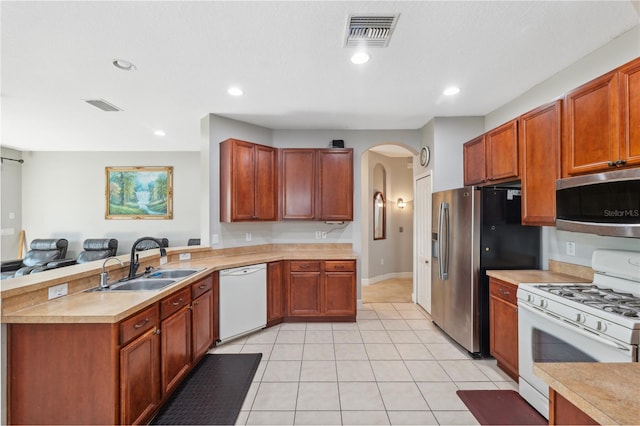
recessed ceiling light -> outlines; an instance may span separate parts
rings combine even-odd
[[[443,94],[447,96],[450,96],[458,94],[460,92],[460,88],[453,86],[444,90]]]
[[[166,136],[166,133],[162,130],[155,130],[154,133],[155,136],[161,136],[159,137]]]
[[[137,69],[137,68],[134,64],[129,61],[122,59],[116,59],[112,61],[112,64],[117,68],[121,70],[128,71],[133,71]]]
[[[351,57],[351,62],[358,65],[363,64],[369,61],[370,57],[369,53],[363,52],[355,52]]]
[[[242,96],[244,92],[243,91],[243,90],[238,87],[234,87],[231,87],[227,90],[228,94],[232,95],[233,96]]]

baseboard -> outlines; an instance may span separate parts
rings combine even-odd
[[[390,273],[370,278],[363,278],[360,280],[362,286],[372,285],[385,280],[392,279],[402,279],[413,278],[413,272],[398,272],[394,273]]]

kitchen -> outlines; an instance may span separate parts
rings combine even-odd
[[[218,234],[223,247],[244,245],[247,231],[252,235],[252,244],[295,241],[300,234],[312,235],[317,225],[304,223],[293,228],[284,224],[249,224],[240,226],[221,224],[217,219],[217,151],[206,146],[201,152],[161,153],[109,153],[75,152],[65,153],[43,152],[21,152],[25,162],[23,166],[23,223],[33,237],[66,229],[105,229],[104,223],[90,218],[101,218],[103,206],[102,194],[94,195],[103,187],[102,175],[95,177],[94,170],[113,164],[153,164],[175,162],[178,171],[191,182],[201,182],[200,174],[211,177],[197,190],[199,197],[189,196],[192,187],[183,180],[176,189],[176,208],[182,209],[183,214],[177,215],[167,235],[176,241],[194,235],[201,235],[209,240],[211,234]],[[461,182],[462,167],[460,151],[447,153],[447,136],[460,144],[482,132],[498,125],[527,110],[545,102],[578,85],[638,56],[637,30],[613,40],[610,44],[575,64],[479,121],[476,126],[454,136],[444,134],[456,126],[456,118],[435,118],[425,129],[402,131],[365,131],[361,130],[335,131],[274,130],[214,115],[206,117],[202,126],[209,129],[208,139],[214,144],[231,136],[284,147],[303,142],[306,146],[325,147],[330,140],[339,138],[355,149],[355,159],[372,145],[392,140],[397,141],[417,151],[419,146],[424,145],[431,147],[433,157],[431,170],[433,174],[434,191],[460,185],[442,177],[450,172]],[[594,248],[634,248],[633,241],[617,238],[597,237],[587,234],[575,234],[547,228],[543,230],[547,251],[546,258],[590,266],[590,255]],[[44,193],[38,188],[45,177],[46,164],[58,164],[57,179],[63,182],[75,182],[83,193],[91,194],[89,201],[83,201],[84,216],[74,212],[81,210],[64,204],[52,193]],[[364,251],[360,226],[364,214],[359,203],[355,203],[355,221],[347,226],[341,234],[328,234],[328,242],[352,242],[355,252]],[[156,225],[148,222],[122,223],[108,231],[119,233],[123,241],[132,241],[142,234],[158,234]],[[40,202],[58,211],[68,213],[57,217],[49,223],[37,219]],[[565,250],[566,242],[575,242],[576,256],[568,256]],[[200,154],[205,158],[203,169],[199,171],[189,165],[201,163]],[[360,187],[355,184],[355,200],[361,199]],[[355,161],[355,176],[359,176],[361,164]],[[447,170],[438,169],[438,164],[447,164]],[[415,168],[413,173],[424,173],[425,169]],[[358,276],[367,277],[365,271],[359,271]],[[73,240],[82,240],[82,235]]]

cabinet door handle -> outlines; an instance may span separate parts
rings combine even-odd
[[[151,320],[147,317],[142,321],[138,323],[133,326],[136,330],[141,328]]]
[[[159,335],[161,332],[161,330],[160,329],[156,329],[153,334],[155,335]]]
[[[302,269],[305,269],[310,267],[310,265],[306,264],[302,264],[304,265],[300,265],[301,270]]]
[[[195,306],[199,305],[200,303],[200,301],[194,301],[193,304]]]
[[[616,166],[624,165],[626,164],[626,160],[617,160],[615,164],[616,164]]]
[[[207,286],[203,284],[201,285],[197,288],[202,289],[207,288],[205,287]]]
[[[610,167],[612,167],[616,166],[616,162],[610,161],[606,164]]]
[[[174,306],[178,306],[179,305],[183,302],[183,298],[180,298],[178,301],[174,302],[172,302],[173,307]]]

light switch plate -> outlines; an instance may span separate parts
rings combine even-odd
[[[191,253],[180,253],[179,256],[179,260],[190,260],[191,258]]]
[[[160,265],[165,265],[168,261],[166,256],[161,256],[159,262]]]

